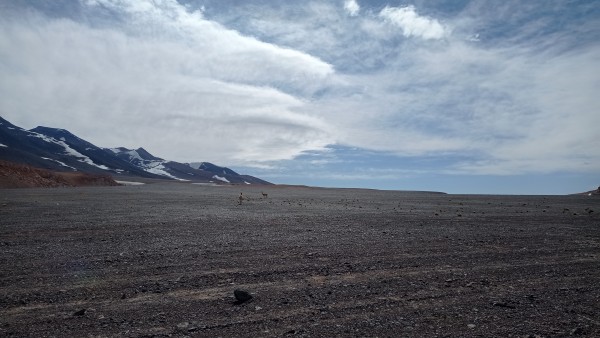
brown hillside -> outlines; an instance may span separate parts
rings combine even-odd
[[[55,172],[26,165],[5,161],[0,161],[0,188],[21,188],[44,187],[64,187],[87,186],[115,186],[120,185],[107,175],[94,175],[78,172]]]

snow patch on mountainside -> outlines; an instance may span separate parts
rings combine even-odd
[[[103,165],[99,165],[95,163],[88,157],[71,148],[68,144],[65,143],[64,138],[60,141],[50,137],[45,136],[45,135],[33,132],[29,132],[31,137],[36,137],[40,138],[49,143],[53,143],[61,146],[65,149],[65,154],[78,158],[78,161],[84,163],[97,167],[104,170],[109,170],[111,169]]]
[[[0,142],[0,147],[8,147],[8,146],[1,143]]]
[[[228,183],[229,183],[231,182],[224,177],[221,177],[217,175],[213,175],[215,176],[212,176],[212,178]]]
[[[155,161],[157,162],[153,162],[153,166],[144,166],[144,170],[150,173],[151,173],[164,176],[181,181],[190,181],[188,180],[179,178],[171,174],[166,170],[167,168],[163,165],[164,161]]]
[[[134,159],[141,161],[145,161],[139,154],[136,150],[131,150],[124,153],[128,154],[131,160],[130,161]]]
[[[52,138],[45,136],[45,135],[29,131],[28,133],[31,135],[27,135],[31,137],[36,137],[41,139],[45,141],[45,142],[52,143],[57,143],[57,141]]]
[[[63,162],[49,158],[43,157],[40,158],[47,160],[52,161],[61,165],[62,166],[70,168],[75,171],[77,171],[77,169],[73,167],[68,165]]]
[[[200,167],[202,166],[203,162],[191,162],[193,163],[188,163],[187,165],[192,168],[197,170],[201,170]]]
[[[160,159],[145,159],[137,150],[133,150],[124,148],[111,148],[107,150],[109,150],[116,154],[120,156],[125,160],[135,165],[145,171],[149,173],[162,176],[181,181],[190,181],[188,180],[179,178],[170,173],[167,167],[164,165],[167,161]]]
[[[104,170],[111,170],[108,167],[94,163],[90,158],[84,155],[73,149],[63,141],[57,141],[57,143],[64,147],[66,153],[72,156],[79,158],[78,161],[84,163],[97,167]]]

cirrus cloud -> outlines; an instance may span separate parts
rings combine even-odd
[[[205,157],[215,162],[236,164],[292,158],[306,149],[319,149],[332,142],[325,124],[316,117],[300,114],[294,110],[304,104],[300,96],[320,88],[335,71],[331,65],[305,53],[263,42],[243,35],[204,18],[201,12],[190,12],[175,1],[132,1],[96,0],[82,2],[81,11],[86,18],[55,18],[36,11],[22,10],[13,18],[8,17],[0,23],[0,56],[3,65],[0,92],[5,99],[0,105],[3,116],[25,127],[33,127],[38,124],[66,128],[102,146],[146,147],[160,156],[181,161],[196,161]],[[101,12],[114,18],[109,27],[93,21]]]

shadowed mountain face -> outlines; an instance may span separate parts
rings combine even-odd
[[[162,159],[154,156],[141,147],[134,150],[121,147],[109,149],[99,147],[74,135],[67,130],[40,126],[30,130],[26,130],[14,125],[0,117],[0,159],[8,161],[27,164],[35,167],[64,172],[80,172],[111,175],[117,179],[121,177],[135,177],[169,179],[184,181],[224,184],[271,184],[253,176],[241,175],[230,169],[205,162],[193,164],[186,164]]]

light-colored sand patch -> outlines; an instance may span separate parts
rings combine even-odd
[[[142,182],[126,181],[121,181],[117,180],[116,182],[120,184],[128,186],[131,185],[143,185],[146,184]]]

